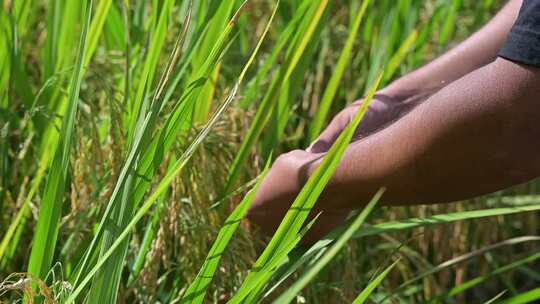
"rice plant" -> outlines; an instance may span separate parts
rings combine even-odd
[[[378,88],[436,57],[488,21],[504,2],[497,0],[374,0],[192,0],[134,1],[91,0],[77,1],[5,0],[0,2],[0,263],[0,302],[75,303],[449,303],[461,302],[528,303],[540,300],[538,217],[540,205],[536,181],[473,200],[446,205],[390,208],[376,205],[384,192],[384,186],[363,209],[349,216],[346,223],[312,245],[301,242],[322,214],[310,218],[310,212],[333,174]],[[244,218],[265,175],[280,153],[308,146],[340,109],[363,96],[365,102],[297,196],[274,235],[266,236]]]

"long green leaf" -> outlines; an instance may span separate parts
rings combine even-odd
[[[219,37],[219,35],[226,27],[231,16],[236,1],[222,1],[219,6],[216,12],[212,17],[208,25],[208,29],[198,50],[192,61],[192,63],[194,70],[192,77],[187,83],[194,81],[198,75],[197,69],[206,59],[212,49],[212,46]],[[195,122],[205,122],[207,119],[211,109],[211,102],[214,96],[215,88],[216,84],[214,80],[218,77],[220,69],[218,64],[212,73],[212,81],[207,82],[203,88],[193,113]]]
[[[414,29],[405,40],[397,51],[388,63],[388,67],[384,76],[384,81],[390,81],[392,77],[398,68],[402,63],[402,62],[405,57],[409,52],[414,45],[418,36],[418,32]]]
[[[82,290],[113,254],[118,247],[125,241],[135,226],[149,210],[157,200],[168,188],[174,179],[184,167],[191,157],[196,149],[201,143],[222,114],[225,109],[233,100],[237,90],[236,85],[228,99],[214,115],[210,121],[182,156],[175,163],[172,170],[164,177],[155,190],[133,216],[125,228],[103,254],[92,268],[80,282],[66,302],[72,303],[82,291]]]
[[[325,156],[320,165],[310,177],[305,185],[300,192],[285,216],[271,240],[254,265],[237,293],[229,302],[232,303],[239,303],[245,299],[250,293],[259,294],[264,282],[261,277],[269,278],[268,273],[273,273],[275,270],[275,265],[280,263],[293,248],[286,250],[297,237],[297,235],[308,216],[312,208],[336,169],[358,125],[363,117],[376,90],[381,77],[379,77],[367,96],[365,103],[357,113],[351,123],[338,138],[326,156]]]
[[[462,263],[475,257],[481,256],[491,251],[498,249],[503,246],[514,246],[526,242],[536,242],[540,241],[540,236],[523,236],[510,239],[478,249],[473,251],[451,259],[432,268],[418,275],[417,275],[401,284],[399,287],[394,290],[394,294],[405,288],[410,286],[411,284],[431,275],[449,268],[454,266],[457,264]]]
[[[503,302],[505,304],[520,304],[533,303],[539,300],[540,300],[540,287],[539,287],[523,293],[522,293],[511,298]]]
[[[143,146],[155,124],[157,116],[157,110],[160,106],[163,89],[166,85],[176,65],[183,42],[184,35],[179,35],[170,59],[159,83],[151,103],[152,110],[146,115],[149,106],[146,100],[146,87],[154,77],[160,46],[164,43],[165,33],[172,8],[173,2],[168,0],[163,6],[156,29],[156,34],[152,42],[156,44],[147,60],[143,70],[144,79],[140,85],[144,89],[137,91],[142,93],[136,97],[143,99],[138,105],[142,121],[138,121],[132,129],[135,133],[135,142],[130,152],[131,161],[126,162],[135,164],[141,146]],[[108,250],[109,246],[116,238],[119,229],[125,227],[135,207],[135,203],[132,198],[132,188],[135,182],[135,176],[123,171],[125,178],[119,179],[115,192],[120,196],[112,196],[103,219],[108,221],[108,225],[98,231],[89,249],[93,249],[99,236],[103,233],[100,256]],[[121,249],[116,252],[113,259],[108,260],[104,268],[108,271],[99,271],[93,279],[89,294],[90,303],[115,303],[122,273],[122,269],[128,246],[127,239],[122,245]],[[81,273],[84,269],[87,256],[94,253],[93,250],[88,250],[81,267]],[[185,26],[189,25],[189,12],[187,19]],[[116,229],[111,229],[110,226],[116,226]],[[110,219],[108,211],[112,211]]]
[[[239,225],[241,221],[245,216],[254,199],[257,192],[268,170],[269,166],[268,165],[259,178],[259,180],[255,186],[235,209],[227,219],[220,230],[216,239],[206,258],[204,263],[196,277],[183,296],[180,303],[188,303],[192,304],[199,303],[203,303],[206,292],[213,278],[219,264],[222,255]]]
[[[208,286],[211,281],[216,270],[222,253],[232,237],[238,226],[240,221],[245,215],[254,198],[255,195],[259,188],[262,181],[268,170],[269,162],[260,179],[254,188],[244,199],[227,220],[225,226],[221,229],[215,242],[211,249],[205,262],[194,281],[183,296],[180,303],[202,303]],[[246,66],[243,70],[239,78],[242,82],[248,67],[251,65],[271,25],[279,6],[279,0],[278,1],[263,34],[260,39],[256,48]]]
[[[298,26],[298,23],[301,21],[309,7],[310,2],[304,1],[295,13],[293,19],[289,22],[287,26],[280,35],[272,49],[272,51],[270,55],[263,65],[258,71],[256,77],[248,83],[244,99],[242,100],[240,105],[244,108],[250,105],[254,100],[262,89],[262,82],[267,79],[272,68],[278,64],[278,57],[287,44],[290,40]]]
[[[155,28],[150,46],[138,85],[135,98],[131,100],[128,109],[129,113],[128,120],[128,139],[132,140],[137,129],[140,125],[140,121],[144,120],[146,114],[149,109],[148,92],[153,83],[156,72],[159,56],[166,40],[166,36],[171,17],[174,1],[168,0],[163,3],[156,28]]]
[[[300,277],[290,288],[273,303],[280,304],[290,303],[296,296],[335,256],[352,236],[355,231],[358,230],[367,218],[384,192],[384,189],[381,189],[366,206],[347,229],[325,254],[312,265],[307,272]]]
[[[484,275],[474,278],[462,283],[461,284],[442,294],[436,296],[430,301],[427,303],[439,303],[442,299],[446,299],[450,297],[453,297],[466,291],[485,282],[492,277],[500,275],[517,268],[530,263],[537,262],[540,258],[540,251],[525,258],[518,260],[495,269]]]
[[[209,121],[205,127],[178,160],[174,164],[167,174],[159,184],[154,192],[150,195],[146,201],[131,218],[123,230],[114,240],[101,255],[101,256],[94,266],[86,273],[83,279],[81,275],[76,281],[81,283],[76,284],[74,292],[69,297],[68,302],[74,301],[79,295],[92,278],[101,268],[114,253],[117,248],[124,242],[129,235],[131,231],[140,220],[148,211],[159,197],[166,191],[174,179],[180,172],[198,147],[206,137],[223,113],[235,98],[238,88],[244,77],[247,71],[253,62],[256,55],[269,28],[267,28],[249,60],[248,60],[241,73],[237,83],[232,90],[227,99],[220,107]],[[229,25],[230,28],[235,23],[231,22]],[[85,260],[90,256],[89,251]],[[225,39],[222,36],[221,40]],[[236,16],[232,18],[235,20]],[[141,128],[143,131],[145,128]]]
[[[368,285],[358,296],[353,302],[353,304],[363,304],[373,292],[382,282],[390,272],[397,264],[400,260],[397,260],[387,268],[380,274],[371,282]]]
[[[87,48],[87,34],[91,18],[92,0],[88,4],[84,1],[85,6],[82,31],[78,50],[77,61],[70,83],[68,108],[63,118],[62,129],[60,133],[60,144],[57,150],[48,176],[43,198],[40,208],[38,220],[33,240],[33,244],[28,268],[28,272],[41,278],[45,277],[52,263],[56,244],[63,201],[64,192],[66,185],[67,174],[69,163],[69,159],[80,89],[84,73],[83,68],[83,64]]]
[[[280,91],[295,69],[312,37],[316,29],[318,24],[326,9],[328,4],[328,0],[320,0],[312,2],[314,12],[313,17],[310,21],[307,27],[302,33],[300,41],[298,45],[290,55],[281,69],[277,79],[273,82],[264,99],[260,105],[255,117],[238,153],[229,171],[226,184],[223,191],[223,195],[226,195],[234,186],[240,174],[240,171],[246,160],[249,152],[256,142],[263,130],[269,119]]]
[[[349,63],[353,47],[356,41],[360,26],[368,6],[370,4],[370,0],[364,0],[360,9],[354,20],[346,42],[339,59],[333,71],[333,72],[317,110],[316,114],[311,123],[309,131],[310,142],[314,140],[320,133],[325,123],[333,101],[337,92],[345,71]]]
[[[503,208],[495,208],[489,209],[468,211],[436,215],[425,218],[412,218],[403,220],[378,224],[364,229],[356,233],[352,238],[358,238],[396,231],[402,231],[422,227],[450,223],[460,221],[467,220],[511,214],[534,211],[540,210],[540,204],[535,205]]]
[[[469,220],[527,212],[536,211],[540,210],[540,204],[535,205],[478,210],[436,215],[425,218],[412,218],[396,221],[378,224],[372,226],[366,227],[353,235],[353,238],[360,238],[394,232],[405,231],[421,227],[426,227],[438,225],[442,225],[455,222]],[[273,290],[278,286],[297,269],[302,265],[310,261],[316,256],[323,253],[333,241],[343,233],[343,227],[338,227],[326,237],[313,245],[304,252],[295,252],[289,261],[283,267],[285,270],[278,281],[272,288]]]

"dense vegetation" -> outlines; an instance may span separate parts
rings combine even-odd
[[[248,303],[263,302],[290,303],[425,303],[485,302],[526,303],[540,299],[538,212],[540,205],[536,181],[476,200],[445,205],[391,208],[375,207],[382,190],[344,226],[309,248],[297,245],[312,222],[306,223],[307,215],[332,173],[364,112],[359,112],[302,191],[271,241],[243,219],[265,170],[280,152],[306,147],[340,108],[362,96],[370,96],[379,87],[433,58],[489,20],[503,3],[495,0],[245,0],[152,0],[80,0],[3,0],[0,13],[0,302],[21,301],[107,303]]]

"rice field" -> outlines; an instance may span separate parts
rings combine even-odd
[[[369,102],[359,111],[310,178],[273,236],[266,236],[244,217],[267,170],[280,153],[308,146],[337,111],[365,95],[368,102],[376,90],[443,53],[486,23],[504,4],[499,0],[154,0],[77,0],[2,0],[0,10],[0,303],[533,303],[540,300],[539,183],[535,181],[477,199],[444,205],[405,207],[378,207],[377,202],[384,188],[327,237],[309,246],[301,242],[302,237],[317,220],[307,217],[352,138]]]

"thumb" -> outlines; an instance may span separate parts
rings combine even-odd
[[[328,151],[339,136],[346,127],[350,122],[350,116],[347,111],[343,111],[334,117],[334,118],[323,132],[319,136],[306,150],[307,152],[314,153],[323,153]]]

